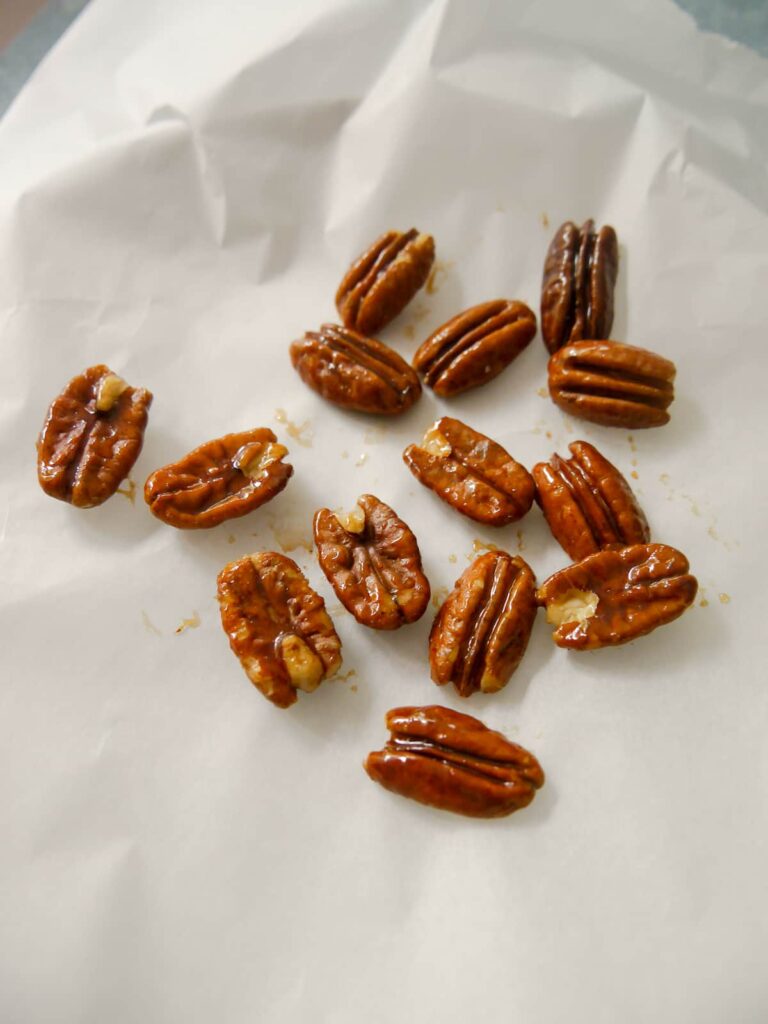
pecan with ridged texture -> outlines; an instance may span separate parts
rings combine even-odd
[[[95,365],[73,378],[51,404],[37,442],[39,484],[48,495],[81,508],[99,506],[114,493],[130,471],[141,451],[152,395],[147,389],[131,387],[104,365]]]
[[[439,706],[395,708],[386,714],[386,725],[392,735],[383,749],[369,754],[364,766],[370,778],[392,792],[436,808],[471,817],[488,818],[502,817],[527,806],[544,782],[544,774],[536,758],[526,750],[471,716]]]
[[[646,519],[629,484],[619,470],[593,446],[585,441],[575,441],[569,445],[572,458],[563,460],[555,452],[548,463],[538,463],[532,471],[537,490],[537,500],[555,538],[571,558],[578,560],[616,543],[623,546],[650,541],[650,533]]]
[[[411,229],[407,232],[389,231],[383,235],[354,262],[343,278],[336,295],[336,306],[344,325],[365,334],[375,334],[399,314],[427,280],[435,255],[433,237]]]
[[[566,413],[603,425],[637,429],[660,426],[669,422],[668,408],[674,397],[675,366],[672,362],[650,351],[618,342],[585,340],[566,345],[550,358],[548,368],[549,393],[553,401]]]
[[[306,332],[305,337],[292,343],[290,352],[293,365],[305,383],[327,400],[345,408],[377,414],[392,415],[403,413],[412,406],[421,395],[421,386],[416,372],[398,353],[377,339],[366,337],[353,330],[338,325],[324,324],[318,332]]]
[[[698,583],[690,573],[687,558],[676,549],[660,544],[638,544],[625,547],[607,548],[553,574],[537,591],[537,601],[546,607],[547,619],[554,627],[553,640],[559,647],[587,650],[630,642],[679,617],[695,600]]]
[[[566,343],[586,339],[595,340],[608,339],[612,325],[614,308],[614,290],[618,269],[618,244],[614,229],[606,225],[596,232],[594,222],[590,218],[579,228],[574,222],[566,222],[558,230],[551,243],[546,257],[542,282],[541,313],[542,336],[548,349],[552,354]]]
[[[410,444],[403,453],[403,458],[411,471],[423,485],[433,490],[443,500],[471,519],[489,525],[502,526],[519,519],[529,510],[534,499],[535,487],[531,475],[502,446],[456,419],[444,416],[429,428],[420,444]]]
[[[223,627],[229,638],[230,645],[252,683],[275,705],[284,709],[296,701],[298,689],[311,693],[327,677],[335,673],[341,664],[341,644],[322,598],[313,590],[295,562],[284,555],[272,552],[260,552],[240,559],[225,566],[218,576],[218,596]]]
[[[359,623],[375,629],[391,630],[419,619],[426,609],[430,595],[430,586],[422,570],[421,558],[416,538],[409,528],[390,507],[373,495],[365,494],[360,497],[354,511],[346,515],[321,508],[314,516],[314,537],[319,563],[340,601]]]

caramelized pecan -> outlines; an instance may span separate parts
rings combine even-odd
[[[555,538],[571,558],[578,560],[613,544],[628,545],[647,542],[650,538],[648,524],[631,488],[619,470],[595,448],[585,441],[576,441],[568,446],[573,458],[563,460],[555,452],[548,463],[538,463],[532,470],[537,490],[537,499]]]
[[[622,343],[586,340],[566,345],[550,358],[548,370],[550,394],[555,404],[569,414],[604,425],[636,429],[664,425],[669,419],[668,408],[674,397],[675,366],[672,362],[649,351]]]
[[[695,600],[698,583],[689,572],[689,564],[684,555],[675,549],[661,544],[639,544],[621,548],[609,548],[592,555],[552,575],[537,591],[537,600],[546,607],[548,621],[557,627],[553,635],[554,642],[561,647],[586,650],[629,642],[679,617]]]
[[[51,404],[37,442],[39,486],[49,495],[82,508],[99,506],[113,494],[130,471],[141,451],[152,395],[148,390],[129,386],[105,365],[95,365],[73,378]]]
[[[364,765],[369,776],[388,790],[430,806],[471,817],[488,818],[505,816],[528,805],[544,782],[544,774],[536,758],[522,747],[510,741],[475,718],[440,706],[395,708],[386,714],[386,724],[392,735],[383,750],[370,753]]]
[[[434,242],[432,237],[412,229],[406,232],[390,231],[384,234],[354,262],[343,278],[336,295],[336,305],[343,324],[365,334],[375,334],[398,315],[427,280],[434,258]]]

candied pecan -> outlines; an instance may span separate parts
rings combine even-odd
[[[544,774],[536,758],[522,747],[510,741],[475,718],[440,706],[395,708],[386,714],[386,724],[392,735],[383,750],[370,753],[364,765],[369,777],[391,791],[434,807],[471,817],[488,818],[505,816],[528,805],[544,782]]]
[[[646,519],[629,484],[616,467],[587,441],[576,441],[568,445],[573,458],[563,460],[555,452],[548,463],[538,463],[532,470],[537,490],[537,499],[555,538],[571,558],[578,560],[613,544],[628,545],[647,542],[651,537]]]
[[[554,353],[564,344],[584,339],[597,340],[608,339],[613,321],[615,284],[617,276],[619,256],[617,238],[613,227],[605,226],[595,233],[594,221],[590,219],[579,229],[573,222],[566,222],[558,230],[551,243],[546,257],[542,282],[541,319],[543,339],[550,353]]]
[[[152,513],[167,524],[184,529],[211,528],[226,520],[242,516],[269,501],[285,487],[293,472],[293,466],[282,461],[288,450],[277,442],[274,434],[269,428],[256,428],[251,430],[227,435],[197,447],[181,459],[153,472],[145,482],[144,497]]]
[[[318,510],[314,518],[314,536],[320,565],[342,604],[362,624],[375,629],[391,630],[419,619],[426,609],[430,595],[430,586],[423,572],[418,544],[412,532],[391,508],[374,496],[366,494],[358,498],[357,509],[349,515],[342,516],[327,509]]]
[[[323,324],[319,332],[306,332],[305,336],[291,345],[291,360],[303,381],[325,399],[343,407],[365,412],[391,415],[403,413],[413,405],[421,395],[421,386],[417,375],[399,354],[377,339],[367,337],[347,328],[331,324]]]
[[[497,376],[517,357],[536,334],[536,315],[522,302],[500,299],[475,306],[455,316],[431,335],[418,349],[413,360],[413,365],[424,378],[424,382],[442,397],[449,397],[483,384]]]
[[[689,565],[684,555],[675,549],[661,544],[637,544],[622,548],[607,548],[553,574],[537,591],[537,602],[546,606],[547,620],[557,627],[553,635],[554,642],[561,647],[586,650],[629,642],[679,617],[694,601],[698,585],[696,579],[688,573]]]
[[[433,238],[412,229],[406,232],[390,231],[384,234],[354,262],[343,278],[336,295],[336,306],[343,323],[348,327],[366,334],[375,334],[399,314],[427,280],[435,255]]]
[[[674,399],[675,366],[671,361],[644,349],[617,342],[585,340],[566,345],[550,358],[548,367],[550,395],[555,403],[567,413],[604,425],[636,429],[664,425],[669,419],[668,407]]]
[[[429,638],[429,653],[432,679],[440,686],[452,681],[460,696],[467,697],[478,691],[488,693],[497,691],[504,687],[524,656],[537,610],[535,577],[527,562],[497,549],[476,559],[456,582],[454,589],[442,605],[434,621]]]
[[[227,564],[218,576],[218,596],[223,627],[229,638],[230,645],[251,681],[268,699],[282,709],[296,702],[298,689],[311,693],[327,676],[332,675],[341,665],[341,644],[321,597],[313,590],[295,562],[284,555],[272,552],[260,552]]]
[[[530,508],[533,501],[535,489],[532,477],[502,446],[456,419],[443,417],[430,427],[420,445],[410,444],[403,453],[403,459],[420,482],[434,491],[443,500],[471,519],[489,525],[502,526],[521,518]]]
[[[130,387],[105,365],[95,365],[73,378],[50,405],[37,444],[39,484],[48,495],[82,508],[98,507],[113,494],[130,471],[141,451],[152,395],[147,389]]]

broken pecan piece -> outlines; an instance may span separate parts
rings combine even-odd
[[[141,451],[152,395],[147,389],[131,387],[104,365],[95,365],[72,379],[50,405],[37,444],[39,484],[48,495],[81,508],[99,506],[113,494],[130,471]]]
[[[430,595],[430,586],[422,570],[420,552],[414,534],[392,509],[373,495],[365,494],[358,499],[357,510],[348,516],[342,517],[328,509],[320,509],[314,516],[314,535],[319,563],[340,601],[359,623],[375,629],[391,630],[419,619],[426,609]]]
[[[674,397],[675,366],[671,361],[644,349],[613,341],[597,341],[587,340],[566,345],[550,358],[548,369],[550,394],[554,402],[567,413],[599,424],[635,429],[661,426],[669,421],[668,408]]]
[[[375,334],[399,314],[427,280],[435,255],[433,238],[412,229],[406,232],[390,231],[384,234],[354,262],[343,278],[336,295],[336,306],[344,325],[365,334]]]
[[[689,574],[689,564],[684,555],[675,549],[661,544],[638,544],[626,547],[605,549],[553,574],[537,591],[537,601],[546,606],[547,620],[556,627],[552,640],[560,647],[584,650],[627,643],[679,617],[694,601],[698,585],[695,577]]]
[[[456,419],[444,416],[427,431],[421,444],[410,444],[403,453],[403,458],[411,471],[422,484],[431,489],[443,500],[471,519],[489,525],[502,526],[521,518],[531,507],[535,491],[532,477],[502,446]]]
[[[386,724],[392,735],[383,750],[370,753],[364,765],[369,777],[390,791],[433,807],[472,817],[489,818],[505,816],[528,805],[544,782],[544,774],[536,758],[522,747],[510,741],[475,718],[440,706],[394,708],[386,714]]]
[[[571,558],[578,560],[614,544],[627,545],[649,542],[650,533],[646,519],[629,484],[616,467],[587,441],[575,441],[569,445],[572,459],[561,459],[555,452],[548,463],[538,463],[532,470],[537,490],[537,499],[555,538]]]
[[[296,702],[298,689],[311,693],[326,677],[335,673],[341,664],[341,643],[321,597],[313,590],[295,562],[286,556],[272,552],[260,552],[227,564],[218,576],[218,596],[223,627],[229,638],[230,645],[251,681],[268,699],[282,709]]]

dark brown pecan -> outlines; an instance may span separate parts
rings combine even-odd
[[[684,555],[675,549],[661,544],[640,544],[621,548],[609,548],[592,555],[552,575],[537,591],[537,600],[546,607],[548,621],[557,627],[552,636],[559,647],[586,650],[629,642],[679,617],[695,600],[698,583],[689,572],[689,564]]]
[[[635,429],[662,426],[671,418],[667,410],[674,397],[675,366],[671,361],[644,349],[620,343],[587,340],[566,345],[550,358],[548,370],[550,395],[555,403],[567,413],[599,424]]]
[[[148,390],[129,386],[104,364],[89,368],[71,380],[49,408],[37,445],[39,482],[44,491],[51,496],[82,508],[99,506],[113,494],[130,471],[141,451],[152,395]]]
[[[365,334],[375,334],[399,314],[427,280],[435,255],[433,238],[412,229],[406,232],[390,231],[384,234],[354,262],[343,278],[336,295],[336,305],[343,324]]]
[[[185,529],[211,528],[226,520],[242,516],[266,503],[284,488],[293,472],[293,466],[282,461],[288,450],[277,442],[274,434],[269,428],[256,428],[252,430],[227,435],[199,446],[178,461],[156,470],[147,479],[144,490],[145,500],[156,517],[172,526]]]
[[[230,645],[251,681],[268,699],[282,709],[296,702],[298,689],[311,693],[327,676],[332,675],[341,665],[341,644],[321,597],[313,590],[295,562],[286,556],[272,552],[259,552],[229,564],[218,575],[218,596],[223,627],[229,638]]]
[[[531,507],[535,491],[532,477],[502,446],[456,419],[443,417],[430,427],[420,445],[412,444],[404,450],[403,459],[420,482],[434,491],[443,500],[471,519],[489,525],[502,526],[521,518]]]
[[[455,316],[430,336],[418,349],[412,363],[426,384],[442,397],[449,397],[486,383],[502,372],[522,351],[536,334],[536,319],[534,313],[522,302],[500,299],[475,306]]]
[[[618,269],[618,244],[614,228],[605,225],[596,233],[594,221],[590,219],[580,229],[572,222],[565,222],[554,236],[546,257],[542,282],[541,317],[543,339],[549,351],[554,354],[563,344],[584,339],[595,340],[608,339],[612,325],[614,308],[614,290]]]
[[[303,339],[293,342],[290,352],[293,365],[305,383],[327,400],[346,408],[372,413],[392,415],[406,412],[421,395],[421,386],[417,375],[399,354],[378,340],[366,337],[352,330],[337,325],[323,324],[319,332],[307,332]]]
[[[536,484],[538,501],[555,538],[571,558],[578,560],[613,544],[628,545],[647,542],[650,538],[648,524],[632,490],[620,471],[595,448],[585,441],[576,441],[568,446],[573,458],[564,460],[554,453],[549,462],[535,465],[532,472]]]
[[[423,573],[418,545],[413,533],[391,508],[374,496],[366,494],[358,498],[357,509],[348,515],[335,513],[328,509],[320,509],[314,516],[314,536],[320,565],[342,604],[362,624],[375,629],[391,630],[419,619],[426,609],[430,595],[430,586]]]
[[[471,817],[490,818],[505,816],[528,805],[544,782],[544,774],[536,758],[522,747],[510,741],[475,718],[440,706],[395,708],[386,714],[386,724],[392,735],[383,750],[370,753],[364,766],[370,777],[388,790],[430,806]]]

